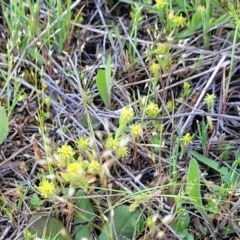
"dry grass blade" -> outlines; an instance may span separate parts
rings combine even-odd
[[[2,34],[0,38],[0,105],[8,112],[9,134],[0,146],[0,176],[1,180],[0,201],[0,239],[34,239],[29,220],[33,215],[44,214],[48,220],[53,217],[62,224],[73,240],[77,240],[76,229],[88,228],[86,239],[100,239],[108,234],[113,238],[150,239],[224,239],[239,238],[240,233],[238,217],[240,212],[238,197],[240,189],[239,175],[240,149],[240,99],[239,95],[240,57],[237,28],[240,21],[236,3],[223,4],[220,0],[197,3],[184,1],[136,1],[126,0],[117,2],[94,0],[60,1],[48,0],[39,4],[28,1],[22,5],[13,1],[2,5],[0,27]],[[126,236],[120,236],[128,226],[120,217],[112,216],[119,208],[129,219],[131,227]],[[194,182],[196,168],[199,173],[196,187],[189,195],[188,180]],[[92,216],[84,222],[79,214],[80,222],[75,221],[76,210]],[[83,207],[87,201],[89,211],[78,206],[80,199]],[[76,197],[79,190],[84,196]],[[192,168],[192,161],[199,167]],[[20,21],[9,21],[13,18]],[[37,238],[57,236],[42,236]]]

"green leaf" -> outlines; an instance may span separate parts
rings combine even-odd
[[[96,159],[92,154],[90,151],[85,150],[85,152],[90,160],[90,162],[96,161]]]
[[[46,61],[43,57],[39,52],[37,49],[33,48],[29,48],[27,51],[27,52],[31,57],[37,61],[37,63],[42,64],[44,64]]]
[[[29,225],[31,225],[28,230],[32,235],[37,234],[37,237],[42,238],[40,237],[44,237],[44,239],[65,240],[72,240],[71,236],[70,235],[65,228],[63,224],[59,220],[54,217],[34,215],[29,219]]]
[[[208,126],[204,121],[200,121],[202,122],[198,123],[198,130],[201,141],[202,146],[204,154],[205,152],[206,154],[207,140],[207,134]]]
[[[39,195],[35,193],[31,198],[30,202],[31,204],[34,208],[34,209],[39,210],[41,209],[41,207],[44,203],[44,201],[43,200],[39,200],[41,199],[37,196]]]
[[[191,202],[199,212],[206,220],[207,216],[207,215],[204,209],[204,207],[202,203],[201,191],[200,186],[200,178],[199,167],[197,162],[195,159],[191,159],[190,162],[188,172],[187,183],[187,187],[189,198]]]
[[[179,231],[182,230],[187,229],[187,228],[189,225],[190,221],[190,217],[188,211],[187,211],[183,209],[180,214],[178,214],[177,218],[177,222],[176,227],[178,228],[175,228]]]
[[[106,67],[106,71],[105,69],[106,73],[105,79],[108,89],[108,93],[110,96],[111,85],[112,87],[112,83],[111,70],[112,72],[111,66],[112,62],[111,55],[109,55],[107,60]]]
[[[194,236],[192,234],[188,234],[186,238],[186,240],[194,240]]]
[[[232,21],[231,23],[231,19],[228,15],[224,14],[222,16],[221,14],[218,18],[214,18],[212,24],[211,28],[212,27],[214,27],[218,25],[224,26],[222,25],[226,24],[231,25]]]
[[[105,80],[106,76],[106,71],[102,69],[99,69],[97,74],[96,81],[99,92],[100,95],[104,103],[106,108],[107,108],[111,105],[110,104],[108,93],[107,85]]]
[[[92,221],[93,217],[94,219],[95,214],[94,210],[90,201],[88,198],[83,198],[79,200],[78,201],[76,204],[77,208],[78,208],[75,213],[75,218],[74,223],[84,223]],[[84,191],[83,190],[79,190],[76,194],[76,197],[82,197],[86,196]]]
[[[111,56],[109,56],[106,64],[106,68],[105,70],[101,69],[99,69],[96,77],[96,82],[99,92],[100,96],[102,99],[106,108],[109,109],[110,107],[111,99],[111,95],[110,93],[112,85],[111,68]]]
[[[193,150],[190,150],[191,155],[195,157],[195,158],[208,166],[218,172],[223,175],[227,174],[228,170],[228,168],[227,167],[223,167],[219,168],[219,164],[215,161],[214,161],[211,159]]]
[[[107,222],[103,225],[101,234],[99,235],[98,240],[110,240],[114,239],[114,236],[112,227],[109,221]]]
[[[239,183],[237,188],[236,182],[237,183],[238,183],[240,179],[240,177],[239,172],[227,165],[227,163],[224,163],[224,164],[229,167],[219,167],[219,163],[218,163],[207,157],[193,150],[190,150],[191,155],[195,157],[195,158],[211,168],[220,173],[222,177],[222,181],[229,185],[229,186],[234,185],[236,185],[236,188],[239,189]]]
[[[92,228],[91,223],[95,215],[95,213],[91,203],[89,199],[83,199],[85,198],[81,199],[76,203],[77,209],[75,212],[75,216],[74,223],[75,226],[74,231],[76,233],[75,236],[75,240],[86,238],[84,239],[90,239],[91,233]],[[78,197],[85,196],[85,194],[83,190],[79,190],[76,195]]]
[[[63,181],[70,182],[70,178],[68,173],[61,172],[61,174],[60,172],[61,177],[65,180]]]
[[[121,236],[120,240],[121,239],[128,239],[126,238],[132,239],[135,227],[137,228],[135,229],[139,229],[138,226],[139,225],[141,226],[143,223],[143,219],[141,216],[139,221],[137,223],[137,220],[141,212],[138,208],[133,212],[129,212],[129,206],[125,205],[121,205],[114,210],[114,214],[113,221],[114,219],[114,224],[117,236]],[[113,228],[112,224],[113,224],[110,220],[111,217],[109,215],[109,221],[104,224],[102,233],[100,235],[98,239],[99,240],[107,240],[114,239]]]
[[[84,239],[91,239],[91,233],[90,229],[89,224],[85,224],[87,225],[79,225],[74,228],[75,229],[75,233],[76,233],[74,238],[75,240]]]
[[[8,122],[8,118],[5,110],[3,107],[0,107],[0,143],[1,145],[6,138],[9,130]]]
[[[183,230],[177,232],[180,237],[182,238],[186,238],[188,234],[189,234],[187,229],[183,229]]]

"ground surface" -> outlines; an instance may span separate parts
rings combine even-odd
[[[240,239],[239,214],[239,145],[240,133],[239,32],[238,27],[240,23],[238,5],[215,0],[190,3],[186,1],[129,2],[103,1],[74,1],[69,15],[64,13],[71,1],[64,1],[34,4],[29,1],[23,4],[2,3],[0,23],[1,30],[0,43],[0,100],[8,115],[9,123],[9,134],[0,146],[0,239],[33,239],[37,231],[39,237],[50,239],[134,239]],[[59,229],[64,227],[68,234],[60,237],[48,229],[45,233],[39,230],[47,226],[46,222],[55,226],[61,222]],[[43,223],[33,219],[34,215],[44,219]],[[126,230],[125,222],[130,219],[126,226],[138,226]],[[123,114],[124,106],[129,112]],[[109,213],[114,209],[114,217]],[[105,223],[110,221],[111,228]]]

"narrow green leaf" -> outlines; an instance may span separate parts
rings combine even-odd
[[[6,138],[9,130],[8,122],[8,118],[5,110],[3,107],[0,107],[0,143],[1,145]]]
[[[107,60],[106,67],[106,71],[105,69],[106,73],[105,78],[107,85],[108,89],[107,90],[110,97],[110,94],[112,83],[111,71],[112,71],[111,67],[112,61],[111,55],[109,55]]]
[[[190,150],[191,155],[195,157],[195,158],[208,166],[218,172],[223,175],[227,174],[228,170],[228,168],[227,167],[223,167],[219,168],[219,164],[215,161],[214,161],[211,159],[193,150]]]
[[[102,99],[106,108],[108,109],[110,108],[111,98],[111,91],[112,83],[111,68],[112,60],[110,55],[109,54],[107,61],[105,70],[101,69],[99,69],[97,74],[96,81],[100,96]]]
[[[100,96],[102,99],[106,108],[109,108],[110,106],[110,97],[108,92],[108,88],[106,80],[106,70],[100,69],[99,69],[96,77],[96,81],[98,89]]]
[[[191,159],[190,162],[188,171],[187,184],[187,191],[191,202],[199,212],[202,216],[202,217],[207,218],[207,215],[204,209],[204,207],[202,203],[201,191],[200,186],[200,178],[199,167],[197,162],[195,159]]]
[[[199,161],[203,163],[221,174],[222,180],[224,182],[229,186],[234,185],[239,182],[240,177],[239,172],[234,169],[226,163],[224,163],[226,167],[222,167],[220,168],[218,163],[207,157],[193,150],[190,150],[191,155],[193,156]]]
[[[27,53],[34,59],[36,60],[38,64],[44,64],[46,61],[37,49],[31,48],[29,49],[28,49]]]

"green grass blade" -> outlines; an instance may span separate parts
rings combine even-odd
[[[2,107],[0,107],[0,144],[2,144],[2,143],[5,139],[7,137],[8,131],[9,130],[8,127],[8,119],[5,109]]]
[[[199,161],[203,163],[209,167],[213,169],[221,174],[221,178],[223,182],[227,184],[229,186],[234,185],[239,182],[239,173],[234,169],[230,166],[223,162],[225,166],[220,168],[218,163],[211,159],[193,150],[190,150],[191,155],[197,159]]]
[[[109,108],[110,102],[109,104],[109,99],[108,94],[107,87],[106,83],[105,78],[106,73],[105,70],[101,69],[99,69],[97,74],[96,81],[100,96],[103,101],[106,108]]]
[[[112,84],[111,69],[111,56],[109,56],[106,64],[106,68],[105,70],[101,69],[99,69],[97,74],[96,81],[100,96],[102,99],[106,108],[109,109],[110,107],[111,100],[111,96],[110,93]]]
[[[105,79],[108,89],[107,89],[109,97],[110,97],[110,92],[112,84],[111,69],[112,60],[111,55],[109,55],[107,61],[106,66],[106,70],[105,70],[106,72]]]
[[[228,168],[227,167],[223,167],[219,168],[219,163],[218,163],[215,161],[193,150],[190,150],[190,154],[198,160],[200,161],[211,168],[223,175],[227,174],[228,170]]]

